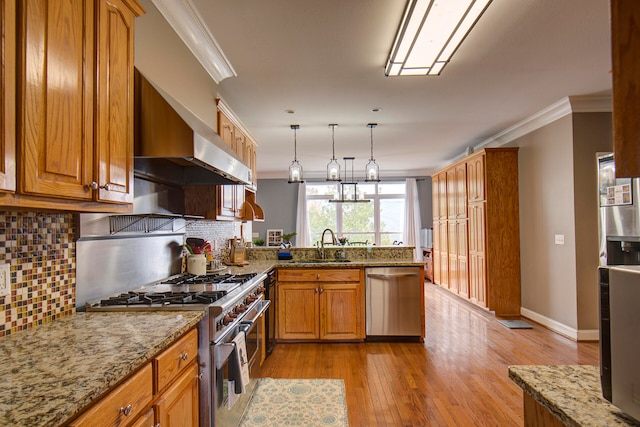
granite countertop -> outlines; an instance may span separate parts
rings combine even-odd
[[[109,312],[77,313],[19,333],[10,335],[0,340],[0,376],[2,383],[0,390],[0,426],[56,426],[66,421],[107,390],[161,351],[176,339],[197,324],[204,314],[200,311],[174,312]]]
[[[509,377],[541,405],[554,415],[567,426],[636,426],[640,424],[624,413],[605,399],[603,399],[598,366],[580,365],[547,366],[529,365],[509,366]]]
[[[247,265],[243,266],[228,266],[227,271],[223,270],[222,273],[228,272],[232,274],[265,273],[274,268],[354,268],[369,267],[414,266],[423,267],[425,263],[422,261],[416,261],[412,258],[406,259],[393,259],[351,260],[348,262],[317,262],[297,260],[259,260],[249,259]]]

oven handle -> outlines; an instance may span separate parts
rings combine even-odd
[[[215,354],[216,364],[216,368],[221,369],[227,362],[232,352],[235,350],[236,346],[235,342],[231,342],[227,343],[223,343],[215,345],[215,349],[216,355]]]
[[[257,312],[255,316],[252,319],[246,320],[241,321],[241,325],[251,323],[251,327],[258,319],[267,310],[271,303],[271,301],[269,300],[263,300],[261,301],[260,302],[260,307]],[[250,328],[246,330],[250,330]]]

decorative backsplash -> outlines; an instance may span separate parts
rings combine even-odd
[[[76,282],[75,247],[74,239],[76,226],[73,213],[8,212],[0,212],[0,262],[11,264],[11,297],[0,297],[0,338],[75,312],[75,286]]]
[[[229,253],[229,239],[235,236],[239,237],[242,233],[241,226],[239,222],[225,221],[200,220],[187,223],[186,230],[186,237],[194,237],[201,238],[210,242],[216,248],[212,250],[214,259],[218,259],[223,261],[228,259]],[[242,227],[249,227],[249,224],[243,224]],[[250,235],[250,230],[244,232]]]

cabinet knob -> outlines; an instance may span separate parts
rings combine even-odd
[[[319,288],[315,288],[315,293],[319,293]]]
[[[316,277],[317,280],[321,279],[320,278],[320,274],[317,274]]]
[[[324,291],[323,288],[320,288],[319,291],[319,293],[322,293]]]
[[[203,378],[203,373],[199,373],[196,377],[197,379],[201,381]]]
[[[122,408],[120,408],[119,412],[121,415],[128,416],[131,414],[132,410],[132,404],[128,404],[126,407]]]
[[[96,190],[101,188],[107,191],[110,191],[110,186],[108,183],[100,187],[96,181],[92,181],[91,183],[86,186],[88,188],[92,190]]]
[[[179,357],[179,359],[184,361],[188,360],[189,357],[188,353],[182,353]]]

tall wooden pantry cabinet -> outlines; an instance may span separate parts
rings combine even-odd
[[[486,148],[475,153],[438,172],[432,176],[433,193],[434,251],[434,282],[459,296],[500,315],[519,315],[521,302],[520,279],[519,216],[518,195],[518,165],[517,148]]]

